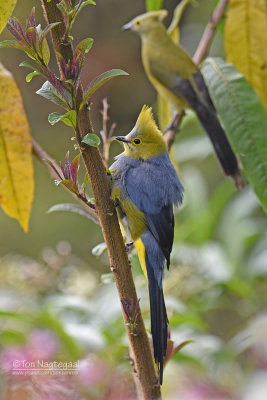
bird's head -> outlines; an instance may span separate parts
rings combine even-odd
[[[122,29],[125,30],[131,30],[136,32],[141,35],[141,36],[147,32],[151,31],[154,27],[158,27],[161,22],[167,15],[167,10],[159,10],[157,11],[153,11],[145,13],[136,17],[128,23],[123,26]]]
[[[154,120],[152,113],[152,109],[148,106],[144,105],[140,113],[136,123],[134,127],[130,133],[125,136],[116,137],[117,140],[123,142],[125,151],[124,150],[124,155],[131,158],[138,159],[146,159],[163,153],[167,150],[167,146],[162,134],[158,128]]]

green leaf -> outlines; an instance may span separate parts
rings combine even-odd
[[[62,119],[63,115],[56,112],[55,112],[48,114],[48,121],[51,125],[55,125],[57,123]]]
[[[73,338],[67,333],[63,324],[62,324],[58,315],[54,315],[48,310],[43,310],[41,314],[37,316],[35,322],[37,326],[42,326],[46,328],[51,329],[58,337],[60,341],[65,347],[65,354],[67,354],[75,360],[81,359],[82,354],[81,350],[79,346]]]
[[[88,174],[86,171],[84,178],[83,184],[82,184],[81,188],[83,192],[84,194],[86,189],[86,188],[90,181],[90,179]]]
[[[100,257],[103,253],[107,249],[106,244],[107,243],[103,242],[95,246],[92,250],[92,254],[97,257]]]
[[[1,319],[3,317],[12,318],[24,321],[24,322],[31,323],[32,321],[32,316],[28,315],[28,314],[9,311],[6,311],[0,310],[0,315]]]
[[[19,66],[29,68],[34,70],[37,71],[44,76],[43,69],[42,71],[42,67],[38,62],[31,60],[27,60],[22,62],[19,64]]]
[[[61,180],[59,183],[63,185],[69,190],[77,195],[79,195],[79,189],[77,185],[73,180],[69,179],[63,179],[65,180]]]
[[[68,9],[64,1],[64,0],[61,1],[61,2],[57,4],[57,6],[64,16],[64,13],[67,13],[68,11]]]
[[[236,190],[232,184],[229,180],[223,180],[221,184],[215,189],[209,201],[204,209],[198,211],[197,215],[194,214],[188,217],[185,225],[180,226],[180,229],[177,229],[177,234],[182,240],[186,240],[192,243],[200,245],[211,240],[214,236],[218,223],[221,218],[225,208],[230,199],[236,194]]]
[[[82,143],[84,143],[90,146],[97,147],[99,146],[100,142],[100,138],[96,135],[92,133],[89,133],[83,138]]]
[[[38,41],[39,45],[39,49],[38,53],[40,54],[43,59],[46,66],[49,64],[50,58],[50,51],[46,38],[41,36],[43,35],[44,31],[42,31],[40,23],[36,28]],[[42,40],[41,38],[42,37]]]
[[[52,29],[62,23],[60,22],[54,22],[56,23],[52,23],[46,26],[45,28],[41,33],[39,38],[39,42],[40,48],[41,48],[43,40],[45,39],[47,35]]]
[[[61,94],[55,88],[49,81],[46,81],[42,86],[36,93],[56,104],[61,106],[65,108],[69,108],[69,106],[68,104]]]
[[[161,9],[162,7],[163,0],[146,0],[146,10],[148,11],[152,11]]]
[[[206,327],[206,323],[201,317],[196,314],[190,313],[186,313],[184,314],[177,314],[170,317],[170,325],[174,327],[179,326],[183,324],[186,324],[196,328],[200,330],[201,331],[205,331]]]
[[[253,298],[253,295],[255,295],[253,285],[251,285],[251,282],[247,282],[243,279],[241,279],[237,277],[233,277],[233,278],[227,281],[225,285],[228,289],[229,290],[234,293],[241,297],[246,298]]]
[[[191,4],[196,5],[196,0],[182,0],[176,7],[174,10],[172,20],[170,25],[167,30],[168,33],[175,43],[178,43],[180,38],[180,31],[178,26],[185,10],[187,6],[191,3]]]
[[[98,224],[99,224],[99,220],[95,219],[93,215],[88,212],[82,207],[76,204],[70,203],[59,203],[61,204],[57,204],[49,208],[47,212],[48,214],[51,213],[61,211],[69,212],[77,214],[86,218]]]
[[[91,38],[87,38],[83,40],[77,45],[76,51],[77,50],[83,54],[84,54],[88,53],[92,46],[94,41],[95,40]]]
[[[52,126],[60,121],[64,122],[67,126],[70,126],[75,128],[77,123],[77,114],[75,110],[72,110],[66,113],[67,114],[62,115],[56,112],[49,114],[48,119],[49,122]]]
[[[18,41],[14,40],[5,40],[0,42],[0,48],[15,48],[19,49],[23,51],[25,51],[25,47],[21,45]]]
[[[26,77],[26,82],[27,82],[29,83],[32,79],[34,76],[40,75],[41,74],[37,71],[36,71],[29,73]]]
[[[202,71],[212,99],[224,125],[229,140],[234,150],[242,164],[248,180],[259,199],[265,212],[267,213],[267,137],[266,133],[267,121],[267,113],[255,92],[242,74],[241,75],[231,63],[225,63],[221,58],[208,58],[205,62]]]
[[[61,120],[63,122],[67,125],[72,127],[75,128],[77,124],[77,114],[75,110],[70,110],[64,115],[63,116]]]
[[[112,273],[105,273],[107,274],[102,274],[100,278],[101,282],[104,284],[108,284],[108,285],[114,282],[114,277]]]
[[[2,330],[0,334],[0,340],[1,346],[9,347],[16,346],[20,346],[25,344],[26,340],[25,335],[22,333],[17,331],[9,330]]]
[[[94,5],[96,4],[95,1],[91,0],[87,0],[83,2],[82,3],[79,7],[79,5],[78,3],[75,7],[75,9],[77,12],[76,17],[86,5]]]
[[[50,51],[49,46],[46,39],[44,39],[42,43],[41,50],[42,57],[46,66],[49,64],[50,58]]]
[[[83,101],[80,107],[80,109],[86,104],[89,99],[95,92],[99,87],[101,87],[104,83],[108,81],[112,78],[118,76],[125,75],[129,75],[128,73],[120,69],[113,69],[103,73],[92,80],[87,87],[85,92]]]
[[[0,42],[0,48],[16,48],[22,51],[28,55],[31,59],[35,60],[36,58],[36,52],[33,48],[29,47],[29,45],[26,47],[21,44],[17,41],[13,40],[5,40]]]

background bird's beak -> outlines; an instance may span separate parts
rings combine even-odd
[[[130,143],[129,139],[128,141],[124,136],[119,136],[115,138],[116,140],[121,141],[125,143]]]
[[[122,30],[124,31],[129,30],[131,30],[132,26],[131,22],[129,23],[128,23],[122,26]]]

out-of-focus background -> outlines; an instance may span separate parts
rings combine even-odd
[[[135,399],[131,376],[124,326],[114,283],[111,275],[100,229],[91,221],[69,213],[45,213],[54,204],[74,201],[62,187],[56,186],[41,163],[35,159],[36,187],[29,232],[24,234],[16,221],[9,218],[0,210],[0,353],[1,362],[0,389],[3,399]],[[255,400],[267,398],[266,370],[267,366],[267,252],[266,219],[255,196],[248,186],[238,193],[230,180],[223,177],[210,145],[192,112],[188,112],[175,143],[173,152],[185,190],[184,206],[176,214],[175,240],[170,271],[166,272],[164,287],[172,337],[176,346],[187,340],[194,340],[172,358],[165,370],[163,391],[167,399],[197,400],[234,399]],[[145,76],[140,60],[140,41],[132,32],[121,32],[121,26],[146,9],[144,0],[129,2],[122,0],[98,0],[96,6],[85,7],[73,29],[75,43],[86,37],[94,38],[94,45],[87,58],[83,74],[84,87],[93,77],[111,68],[120,68],[130,73],[129,77],[120,77],[103,86],[93,98],[92,117],[96,134],[102,127],[101,117],[102,99],[108,96],[110,121],[117,123],[115,135],[124,135],[132,128],[143,104],[152,105],[156,115],[156,94]],[[26,70],[17,66],[26,58],[17,50],[1,49],[0,60],[16,79],[22,93],[33,136],[54,159],[63,161],[68,150],[71,158],[75,157],[71,129],[59,124],[53,127],[47,121],[48,113],[57,110],[55,106],[36,94],[42,82],[40,77],[35,77],[29,85],[25,83]],[[76,376],[55,376],[18,377],[10,373],[13,360],[26,360],[34,362],[39,359],[69,361],[80,360],[80,373]],[[193,54],[215,4],[214,0],[200,0],[196,6],[189,6],[185,11],[180,28],[182,45]],[[146,324],[149,330],[149,307],[146,282],[133,250],[131,257],[136,284]],[[37,20],[44,24],[40,3],[30,0],[19,1],[13,14],[23,22],[29,15],[32,7],[36,6]],[[210,54],[223,57],[222,25],[216,35]],[[178,1],[165,0],[164,5],[169,11],[168,23]],[[122,149],[115,142],[111,147],[110,162]],[[11,38],[6,30],[1,34],[1,39]]]

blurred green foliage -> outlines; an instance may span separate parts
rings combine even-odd
[[[176,215],[175,240],[170,271],[165,274],[164,287],[172,337],[176,346],[186,340],[194,340],[177,353],[166,367],[163,390],[167,398],[187,398],[192,392],[196,400],[245,398],[250,400],[254,397],[242,397],[249,385],[253,385],[254,377],[267,367],[266,339],[267,323],[266,303],[267,271],[266,234],[267,222],[253,193],[249,187],[238,193],[231,182],[220,178],[215,159],[200,142],[207,140],[200,134],[193,137],[199,145],[197,153],[193,150],[184,155],[184,145],[192,139],[182,133],[175,147],[175,156],[179,161],[180,172],[185,188],[185,199],[183,207]],[[69,360],[83,360],[93,356],[94,363],[101,363],[101,370],[107,368],[105,375],[111,377],[105,384],[99,384],[100,378],[88,386],[83,382],[75,382],[76,391],[88,398],[102,398],[114,379],[126,379],[128,387],[131,374],[128,358],[127,342],[119,303],[111,273],[102,277],[77,255],[73,254],[70,243],[60,241],[55,249],[45,248],[39,261],[17,255],[7,255],[1,259],[1,329],[0,342],[3,354],[7,348],[24,347],[29,337],[37,329],[51,332],[60,344],[52,359]],[[150,324],[147,283],[142,273],[134,250],[131,255],[134,275],[142,310],[148,329]],[[93,252],[100,263],[107,265],[105,246],[99,245]],[[120,394],[132,398],[123,385]]]
[[[193,114],[189,111],[177,136],[174,153],[185,190],[185,200],[182,208],[176,214],[175,240],[170,271],[165,274],[164,287],[172,338],[176,346],[186,340],[195,341],[182,348],[166,366],[163,389],[164,398],[188,400],[253,400],[266,398],[267,334],[267,221],[254,194],[248,187],[238,193],[231,181],[223,178],[209,144]],[[4,400],[31,399],[37,400],[86,399],[135,399],[127,343],[120,306],[112,276],[109,271],[105,247],[100,245],[91,252],[102,240],[99,228],[86,219],[79,216],[61,213],[46,216],[45,211],[56,202],[69,202],[68,196],[52,182],[41,165],[36,165],[37,190],[29,236],[19,233],[17,225],[1,214],[0,303],[0,357],[3,374],[0,375],[0,391]],[[98,113],[102,96],[109,93],[111,106],[111,119],[118,122],[117,134],[130,130],[137,114],[144,102],[153,103],[155,97],[136,61],[138,46],[133,38],[122,37],[119,27],[131,17],[126,3],[121,1],[120,15],[114,12],[115,1],[106,2],[99,0],[99,6],[80,16],[81,21],[74,35],[79,40],[85,33],[96,37],[96,47],[92,49],[95,65],[88,59],[88,74],[94,75],[109,68],[126,68],[128,63],[131,67],[129,83],[115,83],[94,99],[93,116],[97,133],[101,123]],[[36,112],[29,114],[34,135],[52,156],[62,161],[71,143],[71,133],[61,127],[51,128],[45,119],[52,110],[33,94],[34,85],[26,90],[22,81],[24,77],[18,76],[29,112],[36,102]],[[19,377],[12,375],[10,364],[15,359],[37,360],[38,358],[67,361],[81,360],[79,376],[56,376]],[[207,21],[213,1],[205,1],[205,7],[187,10],[182,27],[182,41],[187,44],[188,32],[195,32],[189,46],[193,47],[203,26],[197,25],[199,20]],[[148,331],[150,323],[147,285],[134,250],[130,256],[141,307]],[[18,65],[17,55],[10,61],[7,56],[12,54],[7,50],[3,62]],[[134,15],[144,11],[144,3],[136,2]],[[119,147],[111,146],[111,157],[119,152]],[[25,11],[20,3],[18,11],[23,16]],[[176,2],[165,2],[170,9]],[[101,21],[106,21],[100,32]],[[115,27],[111,36],[111,25]]]

